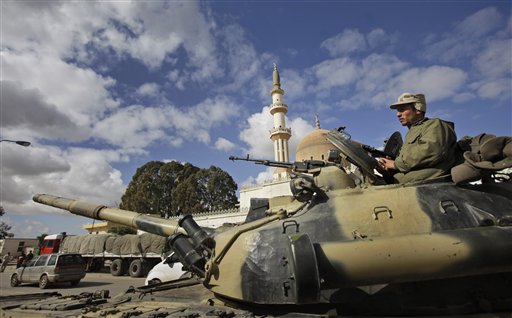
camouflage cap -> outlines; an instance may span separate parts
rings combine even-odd
[[[424,94],[423,94],[402,93],[398,98],[397,102],[395,103],[390,106],[391,109],[396,109],[398,106],[408,104],[413,104],[416,109],[422,111],[422,112],[426,112],[426,100]]]

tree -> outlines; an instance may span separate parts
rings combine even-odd
[[[218,210],[232,208],[237,202],[236,192],[237,186],[231,176],[221,169],[211,165],[209,169],[198,172],[197,183],[200,194],[199,196],[203,199],[202,204],[203,209],[210,210]]]
[[[12,230],[11,229],[11,226],[2,221],[1,223],[0,221],[0,239],[4,239],[8,237],[14,237],[14,234],[8,231]],[[5,213],[3,206],[0,206],[0,217],[4,215]]]
[[[212,166],[208,169],[201,169],[189,163],[181,164],[175,161],[166,163],[155,161],[151,161],[138,168],[136,172],[122,197],[120,208],[142,213],[157,214],[164,217],[181,214],[193,214],[214,209],[224,209],[233,207],[237,202],[236,194],[237,186],[229,174],[217,167]]]
[[[177,213],[186,215],[198,213],[202,211],[201,200],[198,188],[197,178],[196,174],[192,174],[179,183],[173,191],[172,193],[174,201],[174,203],[177,207]]]
[[[188,177],[195,175],[200,169],[189,163],[182,165],[176,162],[172,162],[165,164],[162,168],[162,187],[163,189],[160,204],[161,216],[166,216],[177,215],[183,207],[183,202],[176,199],[173,193],[178,186],[184,182],[187,182]]]
[[[165,163],[156,161],[151,161],[139,168],[138,168],[121,200],[120,208],[137,212],[144,213],[154,214],[158,213],[158,199],[161,195],[160,190],[157,185],[160,168]]]

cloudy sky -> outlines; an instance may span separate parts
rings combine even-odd
[[[266,168],[227,160],[230,154],[274,159],[269,133],[273,123],[269,110],[273,63],[277,63],[288,107],[287,124],[293,131],[290,147],[292,155],[299,140],[313,129],[317,112],[324,130],[345,126],[355,139],[377,147],[396,129],[404,133],[389,105],[403,92],[424,92],[427,97],[429,116],[455,121],[458,137],[486,132],[498,135],[512,135],[511,95],[512,25],[510,1],[248,1],[195,2],[191,1],[1,1],[1,139],[31,140],[32,146],[26,148],[7,142],[1,142],[1,204],[8,213],[1,219],[11,225],[16,237],[34,237],[44,232],[82,234],[81,226],[90,220],[33,203],[30,198],[36,193],[47,193],[116,206],[137,168],[150,160],[177,160],[205,168],[215,165],[225,170],[241,185],[265,179]]]

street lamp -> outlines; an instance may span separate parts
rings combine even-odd
[[[31,143],[27,141],[17,141],[13,140],[1,139],[0,142],[10,142],[15,143],[22,146],[27,147],[31,145]]]

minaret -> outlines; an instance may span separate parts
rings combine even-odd
[[[274,120],[274,126],[270,132],[270,139],[274,142],[275,161],[284,162],[288,162],[289,158],[288,141],[291,136],[291,128],[286,128],[285,121],[285,115],[288,111],[288,107],[283,101],[284,90],[281,89],[279,72],[278,72],[276,64],[274,62],[273,79],[273,87],[270,93],[272,99],[272,103],[270,106],[270,112],[273,116]]]

